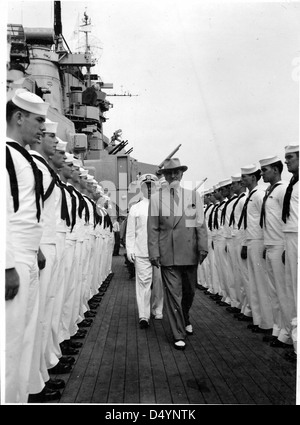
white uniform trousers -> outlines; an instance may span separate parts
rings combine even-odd
[[[237,289],[238,298],[240,302],[241,313],[248,317],[252,317],[252,313],[250,303],[250,289],[248,273],[247,260],[241,258],[242,242],[242,238],[237,235],[233,237],[234,251],[236,263],[234,263],[238,266],[234,269],[234,281]]]
[[[76,281],[75,277],[76,275],[76,255],[75,257],[76,240],[68,239],[67,237],[65,245],[64,267],[65,283],[65,289],[64,302],[61,317],[59,335],[59,340],[63,341],[70,339],[70,326],[73,308],[75,295]]]
[[[83,241],[76,241],[75,256],[75,265],[73,262],[74,269],[76,269],[74,276],[75,284],[75,290],[74,301],[72,309],[72,314],[70,322],[70,327],[69,332],[72,337],[78,330],[78,326],[77,326],[79,314],[81,298],[82,276],[82,255]]]
[[[64,271],[65,267],[65,250],[66,232],[57,232],[56,237],[56,256],[55,263],[53,271],[53,278],[56,283],[55,298],[53,312],[52,317],[51,330],[49,334],[47,345],[46,352],[52,352],[58,360],[62,355],[62,353],[59,345],[62,341],[59,336],[59,331],[62,311],[64,302],[65,290],[65,275]]]
[[[197,280],[198,284],[208,289],[209,289],[210,285],[209,284],[209,273],[208,275],[209,268],[209,264],[208,257],[206,257],[204,261],[200,264],[201,263],[198,264],[197,273]]]
[[[216,265],[218,273],[220,288],[221,289],[222,301],[230,304],[229,290],[226,271],[228,269],[227,254],[225,251],[226,242],[225,237],[221,239],[216,239],[214,243],[215,257]]]
[[[229,297],[231,301],[231,307],[238,308],[242,307],[241,306],[240,297],[240,287],[237,286],[235,279],[234,272],[237,269],[235,250],[233,238],[228,238],[226,239],[227,251],[227,261],[228,265],[227,272],[227,280],[229,288]]]
[[[266,265],[269,278],[269,293],[271,301],[271,305],[273,314],[273,336],[276,336],[282,342],[288,344],[292,344],[291,333],[291,322],[290,313],[288,309],[288,302],[285,281],[285,267],[282,261],[282,254],[284,250],[284,245],[266,245]]]
[[[103,254],[101,260],[101,282],[98,282],[102,284],[106,278],[107,276],[107,271],[108,253],[108,244],[109,242],[108,235],[104,235],[103,242]]]
[[[92,296],[93,296],[98,293],[98,290],[100,286],[101,280],[101,260],[103,245],[103,239],[101,235],[99,235],[96,239],[95,247],[94,266],[94,270],[92,282]]]
[[[90,238],[86,238],[83,242],[82,251],[82,262],[81,285],[81,290],[78,315],[77,322],[75,323],[79,323],[85,319],[84,313],[89,310],[89,307],[85,298],[85,296],[87,289],[89,279],[90,267],[90,247],[91,249],[90,242]]]
[[[89,244],[90,246],[89,254],[89,258],[88,262],[89,262],[88,270],[88,274],[87,285],[85,290],[84,299],[84,303],[88,311],[90,309],[88,303],[88,301],[92,298],[93,294],[94,296],[92,287],[94,272],[95,274],[95,266],[94,268],[95,262],[95,258],[96,236],[94,235],[90,235],[90,240]]]
[[[266,263],[263,257],[263,253],[264,247],[263,240],[247,240],[247,262],[249,279],[250,289],[250,302],[253,319],[253,323],[263,329],[269,329],[273,328],[273,318],[271,306],[271,302],[268,289],[269,287],[268,277],[266,267]]]
[[[108,254],[108,258],[107,271],[106,278],[112,271],[111,267],[112,265],[112,258],[114,246],[114,235],[112,231],[109,236],[109,242],[108,247],[109,245]]]
[[[162,281],[161,274],[161,269],[154,266],[152,266],[152,279],[151,300],[151,311],[154,316],[159,316],[163,315],[163,307],[164,297]]]
[[[210,273],[212,285],[212,294],[216,294],[220,293],[220,286],[218,273],[216,265],[215,255],[215,251],[212,247],[212,243],[215,241],[211,241],[213,242],[208,244],[208,255],[209,259]]]
[[[19,291],[13,300],[6,301],[5,306],[6,310],[5,314],[6,324],[5,367],[5,403],[26,403],[28,399],[29,389],[28,389],[32,358],[33,354],[39,306],[39,284],[37,260],[37,252],[33,250],[21,251],[14,251],[16,262],[15,267],[19,275],[20,281]]]
[[[53,367],[46,354],[46,348],[49,334],[51,330],[52,311],[53,311],[55,292],[55,282],[53,278],[53,271],[56,254],[56,244],[41,244],[40,247],[46,259],[45,267],[40,271],[39,306],[39,315],[35,340],[32,367],[31,365],[29,392],[31,394],[36,394],[42,391],[45,385],[45,382],[49,380],[48,368]],[[55,357],[54,362],[57,363],[58,361]]]
[[[139,319],[143,318],[149,320],[151,312],[151,287],[153,275],[152,270],[152,266],[149,260],[149,257],[140,257],[136,256],[135,260],[136,282],[136,298],[137,302]]]
[[[298,273],[298,233],[294,232],[284,232],[285,246],[285,276],[287,292],[291,320],[295,317],[297,317],[297,295]]]

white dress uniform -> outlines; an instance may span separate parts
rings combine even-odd
[[[211,261],[214,261],[214,258],[212,257],[213,253],[212,244],[211,232],[208,227],[208,221],[210,212],[215,204],[212,203],[207,206],[206,207],[204,211],[204,215],[206,223],[208,239],[208,254],[202,264],[203,264],[203,269],[199,263],[198,270],[198,282],[202,285],[207,287],[207,291],[211,294],[215,294],[213,287],[213,280],[211,270],[212,266],[211,265]]]
[[[241,258],[241,254],[242,246],[245,245],[245,230],[242,228],[238,230],[238,224],[243,208],[246,198],[246,193],[241,193],[238,197],[234,209],[232,218],[233,220],[231,224],[232,228],[232,234],[234,249],[235,259],[235,263],[237,266],[234,271],[234,279],[238,300],[240,301],[240,305],[241,313],[250,318],[252,315],[250,303],[250,290],[248,272],[247,264],[247,260]]]
[[[147,227],[149,200],[144,198],[131,207],[128,216],[126,235],[126,247],[127,255],[131,254],[135,254],[136,286],[136,297],[138,308],[139,320],[144,319],[149,322],[151,312],[158,316],[162,316],[163,308],[163,294],[160,270],[153,266],[151,264],[149,260]],[[153,292],[152,296],[156,300],[156,305],[151,304],[151,287],[153,281]]]
[[[210,273],[212,281],[213,293],[221,295],[220,279],[217,267],[216,258],[215,246],[216,238],[216,229],[214,229],[213,222],[214,213],[215,209],[219,204],[219,202],[217,202],[211,209],[208,216],[208,234],[210,238],[210,243],[208,243],[208,252],[210,256]]]
[[[6,345],[5,402],[10,403],[26,403],[29,395],[29,382],[38,316],[39,296],[39,282],[37,260],[37,255],[43,231],[43,220],[37,221],[37,213],[34,176],[31,165],[24,156],[12,147],[8,147],[12,157],[18,182],[19,198],[19,210],[11,213],[11,195],[10,186],[8,182],[7,198],[8,214],[10,237],[10,246],[14,248],[9,254],[10,264],[14,263],[20,279],[20,287],[18,293],[12,300],[6,301]],[[12,139],[7,138],[10,143]]]
[[[221,201],[217,209],[214,214],[214,222],[216,234],[214,243],[215,255],[215,259],[218,272],[220,287],[221,290],[220,293],[222,296],[222,302],[228,303],[229,305],[231,301],[229,295],[229,286],[227,272],[228,268],[228,264],[226,252],[225,253],[226,241],[224,235],[223,225],[221,222],[221,214],[227,200],[226,198],[222,201]]]
[[[78,212],[79,204],[79,199],[75,191],[72,192],[76,200],[76,222],[73,229],[70,227],[67,228],[65,249],[65,255],[64,259],[65,265],[64,271],[65,275],[65,282],[66,286],[65,291],[65,299],[61,315],[60,328],[59,334],[62,341],[67,340],[77,332],[77,328],[73,323],[72,325],[73,309],[75,298],[79,257],[79,252],[77,242],[81,225],[81,219]],[[70,188],[74,189],[72,184],[66,183]]]
[[[282,228],[283,229],[285,244],[285,276],[287,293],[289,304],[290,318],[292,326],[292,335],[294,350],[297,354],[297,296],[298,274],[298,216],[299,194],[299,182],[294,184],[290,202],[290,214]]]
[[[269,329],[273,328],[273,317],[271,307],[270,298],[268,290],[268,277],[266,267],[266,262],[263,257],[264,243],[262,230],[259,224],[260,220],[260,215],[262,203],[265,191],[256,186],[249,194],[250,200],[248,204],[246,217],[247,221],[247,226],[245,230],[245,234],[247,250],[247,262],[250,290],[250,302],[254,325],[258,325],[262,329]]]
[[[269,292],[271,300],[274,322],[272,335],[277,337],[279,341],[288,344],[292,344],[291,333],[291,323],[290,312],[285,281],[285,267],[282,261],[282,254],[284,250],[284,236],[282,230],[282,223],[281,215],[284,195],[287,187],[287,183],[280,181],[270,194],[265,203],[265,219],[263,225],[264,244],[266,251],[266,262],[269,279]],[[267,191],[271,189],[269,187]]]
[[[225,206],[226,210],[224,217],[223,234],[225,238],[226,248],[225,255],[227,258],[227,282],[228,286],[229,296],[231,307],[236,308],[240,308],[240,299],[238,290],[236,286],[234,276],[234,272],[237,266],[236,263],[236,258],[235,254],[233,237],[232,233],[232,229],[229,225],[229,222],[234,202],[238,197],[234,194],[230,199]]]
[[[62,189],[56,185],[54,189],[55,193],[56,232],[56,257],[53,272],[53,279],[56,283],[55,298],[52,319],[51,331],[49,335],[47,346],[47,351],[53,353],[52,357],[56,356],[59,361],[62,355],[60,344],[62,341],[60,334],[60,327],[63,307],[65,300],[66,285],[65,272],[66,248],[66,238],[68,227],[66,220],[61,218],[62,198],[62,190],[64,190],[67,211],[69,216],[70,222],[71,224],[71,195],[64,189]],[[55,365],[59,362],[55,360]]]

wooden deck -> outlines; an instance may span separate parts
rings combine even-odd
[[[119,257],[113,257],[113,268],[114,275],[98,309],[92,325],[88,332],[78,355],[71,374],[56,376],[65,380],[66,385],[59,403],[78,404],[140,404],[241,405],[296,405],[296,365],[284,359],[285,348],[272,348],[262,340],[262,335],[252,333],[247,327],[247,323],[238,321],[223,307],[218,306],[212,299],[201,291],[197,290],[190,317],[194,328],[194,335],[188,337],[186,351],[177,351],[171,346],[172,339],[167,319],[159,320],[152,320],[149,329],[143,330],[139,329],[135,293],[135,280],[129,279],[121,249]]]

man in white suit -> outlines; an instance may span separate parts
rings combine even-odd
[[[160,270],[152,265],[149,258],[147,239],[147,227],[149,198],[156,190],[155,184],[158,180],[156,176],[152,174],[146,174],[140,177],[141,193],[142,199],[131,207],[128,216],[126,236],[126,248],[128,261],[135,263],[136,279],[136,296],[138,308],[140,329],[147,328],[149,325],[151,311],[156,319],[162,319],[163,303],[163,291]]]
[[[185,340],[186,334],[193,334],[193,329],[189,319],[189,311],[192,305],[197,281],[197,272],[198,264],[206,258],[208,250],[206,224],[205,226],[203,203],[198,192],[185,189],[179,185],[187,166],[182,166],[178,158],[165,159],[162,169],[157,172],[164,174],[167,184],[150,198],[148,217],[148,245],[150,260],[153,265],[161,268],[162,279],[165,291],[164,296],[166,309],[174,339],[174,347],[182,351],[185,347]]]

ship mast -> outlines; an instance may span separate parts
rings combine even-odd
[[[86,55],[90,55],[91,53],[90,45],[89,44],[88,33],[91,32],[91,28],[90,30],[91,24],[91,19],[90,19],[85,10],[84,14],[84,18],[82,19],[83,25],[80,25],[80,27],[85,28],[79,31],[86,33],[85,34],[85,53]],[[87,73],[87,87],[90,87],[91,85],[91,80],[90,65],[86,65]]]

